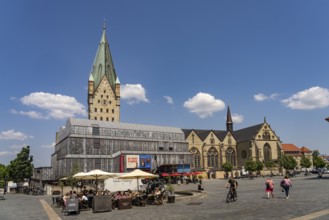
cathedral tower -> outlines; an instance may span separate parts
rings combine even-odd
[[[233,123],[231,115],[229,106],[228,105],[227,113],[226,128],[226,130],[231,132],[232,134],[233,132]]]
[[[105,121],[120,122],[120,82],[116,74],[112,58],[108,41],[106,37],[106,28],[104,23],[101,39],[97,51],[90,74],[88,84],[88,119],[95,120]]]

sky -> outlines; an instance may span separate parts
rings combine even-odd
[[[56,1],[32,0],[1,0],[0,5],[0,69],[1,73],[0,102],[0,163],[7,165],[24,146],[30,145],[35,167],[49,166],[54,148],[56,131],[65,124],[69,117],[87,118],[87,85],[90,72],[100,39],[104,22],[115,68],[121,84],[121,122],[176,127],[187,129],[206,129],[225,130],[227,106],[231,110],[235,130],[259,124],[266,120],[282,142],[318,151],[322,154],[329,154],[329,124],[325,119],[329,114],[329,1],[278,0],[274,1],[252,0],[210,0],[206,1],[186,0],[175,1],[133,0],[114,1],[110,0],[90,1],[86,0]]]

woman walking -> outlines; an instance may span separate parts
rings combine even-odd
[[[286,175],[282,181],[283,183],[283,188],[285,192],[286,196],[286,199],[289,199],[289,191],[291,186],[292,188],[292,183],[288,176]]]
[[[269,200],[270,196],[273,198],[274,198],[274,192],[273,194],[274,187],[274,183],[272,179],[271,178],[267,178],[267,180],[265,182],[266,187],[265,191],[267,192],[267,197]]]

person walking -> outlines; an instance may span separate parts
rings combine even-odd
[[[286,199],[289,199],[289,195],[290,187],[292,187],[292,183],[287,174],[282,181],[283,183],[283,188],[285,192],[286,196]]]
[[[267,180],[265,182],[266,188],[265,190],[267,194],[267,198],[269,199],[270,197],[274,198],[274,192],[273,194],[274,188],[274,183],[272,179],[271,178],[267,178]]]

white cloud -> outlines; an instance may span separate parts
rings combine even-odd
[[[85,116],[87,114],[84,106],[80,103],[73,97],[63,95],[59,94],[53,94],[41,92],[36,92],[20,98],[21,103],[25,105],[40,108],[38,109],[46,111],[43,113],[35,111],[19,111],[13,110],[10,112],[17,114],[26,115],[32,118],[37,119],[48,119],[52,118],[57,119],[63,119],[71,117],[75,117],[75,115],[81,115]]]
[[[271,99],[275,99],[277,98],[279,94],[275,93],[274,93],[269,96],[266,95],[262,93],[257,93],[259,94],[254,95],[254,99],[255,101],[259,101],[259,102]]]
[[[148,103],[149,101],[146,97],[146,92],[142,85],[138,84],[127,84],[121,86],[121,91],[120,91],[122,99],[127,101],[128,104],[134,104],[142,102]]]
[[[16,154],[14,152],[4,151],[0,151],[0,156],[4,156]]]
[[[54,148],[55,144],[55,142],[52,143],[48,145],[44,145],[40,146],[43,148],[52,148],[50,149]]]
[[[166,100],[168,104],[173,104],[173,100],[172,97],[168,96],[163,96]]]
[[[11,113],[16,114],[25,115],[35,119],[46,119],[50,118],[43,115],[42,114],[41,112],[31,111],[26,111],[28,112],[22,111],[18,111],[13,109],[12,108]]]
[[[196,114],[201,118],[205,118],[213,115],[213,113],[224,109],[225,108],[225,104],[222,100],[218,99],[215,99],[215,97],[209,94],[200,92],[198,94],[191,98],[189,98],[186,102],[185,100],[184,107],[186,108],[191,112]]]
[[[233,114],[231,115],[232,117],[232,121],[235,123],[242,123],[244,119],[245,118],[241,115],[237,114]]]
[[[21,132],[17,132],[13,129],[10,130],[1,132],[0,135],[0,139],[9,140],[24,140],[28,138],[29,137],[25,134]]]
[[[287,107],[292,109],[307,110],[322,108],[329,106],[329,90],[324,88],[318,87],[312,87],[308,89],[297,93],[288,98],[281,101]]]

